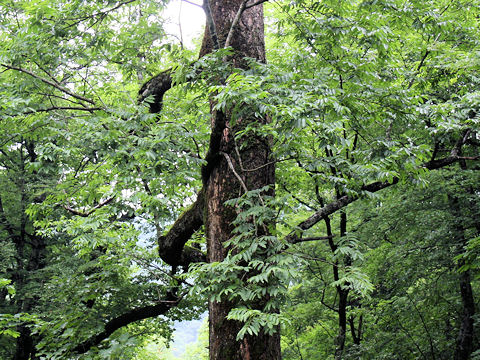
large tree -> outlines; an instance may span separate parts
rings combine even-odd
[[[239,137],[239,133],[249,127],[254,128],[267,123],[267,116],[246,112],[235,114],[232,106],[218,106],[218,102],[212,97],[210,106],[211,110],[211,135],[205,163],[202,169],[203,188],[197,196],[196,203],[173,226],[168,235],[159,237],[159,244],[164,261],[175,266],[179,265],[188,266],[192,254],[182,247],[192,233],[204,223],[207,246],[207,259],[209,263],[222,262],[233,247],[224,245],[233,237],[234,224],[237,214],[232,205],[226,205],[227,201],[234,199],[249,191],[262,190],[257,196],[261,202],[264,193],[272,197],[274,189],[274,168],[270,140],[267,136],[250,131],[253,136]],[[231,52],[222,59],[231,68],[248,69],[248,62],[244,59],[249,58],[261,62],[265,61],[263,10],[262,2],[251,2],[244,0],[236,1],[206,1],[203,6],[207,17],[207,23],[200,53],[201,57],[221,48],[230,48]],[[209,301],[210,355],[211,359],[280,359],[280,345],[278,333],[266,334],[263,330],[254,335],[248,335],[238,342],[237,335],[244,324],[237,321],[227,320],[230,311],[239,305],[234,300]],[[155,77],[143,86],[140,93],[141,97],[154,96],[150,107],[152,111],[161,110],[161,103],[164,93],[172,85],[171,74],[167,71]],[[263,311],[268,301],[268,295],[264,295],[250,304],[251,308]],[[268,235],[273,219],[263,224],[257,235]],[[220,74],[217,81],[225,83],[227,74]],[[247,271],[242,277],[248,277],[242,281],[247,281],[249,275]]]
[[[163,4],[156,1],[79,1],[21,2],[1,6],[1,131],[6,135],[0,144],[0,218],[2,245],[11,254],[2,264],[6,280],[15,283],[16,295],[2,291],[2,313],[40,313],[36,323],[17,325],[18,349],[30,349],[16,359],[34,358],[33,344],[45,356],[73,357],[99,350],[99,356],[126,356],[121,350],[137,337],[155,331],[168,337],[167,320],[187,318],[201,311],[202,293],[208,296],[210,359],[279,359],[280,306],[300,262],[310,268],[320,257],[332,274],[324,276],[320,303],[327,304],[335,316],[333,357],[343,358],[350,342],[359,347],[364,333],[360,307],[374,289],[362,271],[356,232],[358,218],[349,205],[401,183],[413,186],[425,180],[424,173],[460,163],[468,167],[478,159],[478,10],[466,1],[451,2],[433,1],[337,2],[333,1],[277,3],[271,21],[270,50],[265,50],[263,1],[205,1],[206,27],[199,55],[193,55],[165,38],[158,13]],[[461,276],[465,312],[457,347],[471,353],[472,311],[468,272]],[[473,227],[456,228],[455,242],[475,248]],[[139,236],[141,226],[148,224],[155,234],[152,239]],[[133,324],[164,314],[163,320]],[[453,194],[450,201],[454,210],[459,194]],[[320,243],[310,254],[308,243]]]

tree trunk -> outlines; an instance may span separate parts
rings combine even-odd
[[[247,144],[238,140],[234,143],[234,132],[248,123],[263,123],[267,120],[255,118],[253,114],[250,118],[237,119],[235,125],[230,128],[230,120],[227,109],[226,114],[212,111],[212,134],[210,151],[217,152],[216,159],[208,174],[204,174],[205,190],[205,220],[208,255],[208,262],[223,261],[227,251],[222,244],[232,237],[232,223],[236,216],[234,209],[224,206],[225,201],[239,196],[243,190],[237,175],[241,177],[248,190],[255,190],[274,183],[274,165],[265,165],[271,161],[271,154],[269,141],[261,137],[250,136]],[[242,341],[236,341],[236,336],[242,325],[237,321],[226,320],[226,316],[235,305],[229,301],[209,302],[209,348],[211,360],[280,360],[280,346],[279,335],[268,335],[261,333],[256,336],[246,336]],[[260,61],[265,61],[263,10],[260,4],[244,11],[235,28],[229,44],[235,52],[231,60],[236,67],[245,67],[244,57],[254,58]],[[211,0],[209,9],[214,26],[208,21],[200,56],[213,50],[216,37],[221,48],[224,45],[238,11],[243,4],[243,0]],[[256,171],[243,172],[240,163],[247,164],[250,169],[257,168]],[[211,33],[214,28],[217,36],[212,37]],[[263,304],[256,304],[257,308],[261,309]],[[217,149],[211,147],[215,142]]]
[[[459,274],[459,280],[460,294],[462,301],[463,308],[459,332],[457,339],[454,360],[468,360],[473,350],[474,327],[475,303],[471,284],[470,273],[467,269]],[[461,253],[464,249],[467,243],[465,236],[465,230],[462,222],[458,220],[455,224],[455,228],[458,251]],[[448,198],[451,211],[455,219],[462,219],[462,207],[458,197],[449,195]],[[459,270],[466,263],[462,260],[458,265]]]
[[[338,316],[338,326],[339,324],[338,334],[336,339],[336,343],[335,358],[337,360],[342,359],[345,346],[346,337],[347,317],[347,309],[348,290],[337,287],[337,294],[339,295]]]
[[[14,355],[13,360],[26,360],[35,359],[35,345],[30,331],[24,324],[17,329],[20,335],[17,339],[16,344],[16,351]]]
[[[474,326],[474,321],[473,317],[475,313],[475,304],[470,279],[470,274],[468,270],[460,273],[460,292],[463,306],[463,310],[458,339],[457,337],[457,342],[455,354],[455,360],[468,360],[473,350]]]
[[[338,326],[339,324],[337,339],[336,337],[336,342],[335,359],[338,360],[342,359],[345,347],[347,327],[347,311],[349,291],[348,287],[343,289],[341,286],[337,286],[336,288],[339,299],[338,310]],[[342,211],[340,215],[340,236],[343,237],[346,235],[347,229],[347,216],[345,211]],[[334,280],[337,281],[339,280],[338,265],[335,265],[334,274]],[[350,257],[347,255],[344,260],[344,266],[350,266],[352,261]],[[337,247],[336,245],[333,247],[331,246],[332,253],[335,253]],[[337,190],[337,198],[341,198],[341,193]]]

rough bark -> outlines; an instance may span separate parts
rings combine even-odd
[[[234,28],[229,45],[239,54],[244,56],[238,56],[236,60],[240,60],[246,56],[264,62],[266,58],[265,54],[264,39],[263,6],[257,5],[244,11],[241,16],[240,20]],[[239,10],[243,5],[244,1],[240,0],[209,0],[210,10],[219,45],[223,47],[230,32],[232,24]],[[211,33],[211,26],[208,26],[209,19],[207,17],[207,24],[199,56],[201,57],[209,53],[215,48]]]
[[[211,156],[216,159],[203,177],[206,184],[206,231],[208,255],[208,262],[223,261],[227,251],[223,243],[232,237],[232,223],[236,216],[234,210],[224,205],[225,201],[239,196],[244,191],[243,184],[249,190],[259,189],[274,183],[274,165],[264,166],[270,162],[271,153],[268,140],[254,136],[235,144],[234,132],[248,123],[263,123],[267,119],[245,118],[237,121],[236,125],[230,128],[228,114],[213,111],[212,119]],[[226,320],[226,316],[235,305],[227,301],[209,303],[209,348],[211,360],[275,360],[280,358],[279,335],[268,335],[261,333],[256,336],[248,336],[240,341],[236,341],[236,336],[242,325],[236,321]],[[223,45],[232,30],[231,44],[235,52],[231,60],[236,67],[244,67],[244,57],[254,58],[260,61],[265,61],[263,22],[263,10],[261,6],[256,6],[243,12],[237,26],[232,29],[231,25],[245,2],[239,0],[211,0],[209,5],[218,43]],[[210,35],[212,27],[207,27],[200,56],[212,51],[214,44]],[[242,172],[241,163],[248,163],[251,167],[260,169],[253,172]],[[241,185],[232,168],[242,177]],[[261,301],[254,305],[261,310],[263,305]],[[214,151],[213,146],[218,148],[218,152]],[[236,154],[235,147],[240,150]],[[221,153],[225,156],[215,156]]]
[[[163,97],[166,92],[172,87],[172,69],[168,69],[164,71],[153,77],[143,85],[139,91],[139,95],[138,99],[141,102],[150,97],[151,97],[149,104],[151,114],[152,113],[159,113],[162,108]]]
[[[207,164],[201,169],[204,188],[196,201],[173,225],[167,234],[158,237],[160,257],[172,266],[182,265],[186,266],[191,262],[201,260],[201,256],[192,249],[185,247],[186,240],[204,223],[206,228],[208,262],[222,261],[227,253],[223,243],[232,236],[232,223],[236,215],[232,209],[224,206],[225,201],[238,196],[243,191],[235,174],[241,174],[243,183],[251,190],[274,184],[274,166],[271,161],[270,145],[268,140],[260,137],[249,138],[249,142],[240,143],[235,147],[233,135],[238,128],[252,122],[264,123],[266,119],[251,118],[239,120],[234,128],[229,128],[229,115],[219,111],[212,111],[212,129],[209,149],[206,159]],[[210,0],[203,4],[207,15],[207,25],[200,53],[200,57],[224,46],[228,38],[228,45],[234,49],[234,54],[229,60],[237,67],[246,67],[245,57],[265,61],[263,10],[262,5],[246,6],[246,0]],[[269,335],[247,336],[241,341],[235,341],[236,336],[242,325],[237,322],[226,320],[226,316],[235,304],[224,302],[211,302],[209,306],[210,330],[210,358],[225,360],[235,359],[250,360],[256,359],[275,360],[280,358],[280,346],[279,335]],[[155,114],[161,110],[163,95],[172,85],[171,70],[166,70],[145,83],[138,94],[140,102],[151,96],[150,111]],[[244,173],[239,165],[241,161],[259,170]],[[261,301],[257,306],[262,309]]]

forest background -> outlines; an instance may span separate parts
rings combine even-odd
[[[188,350],[188,359],[426,359],[480,359],[479,273],[480,267],[480,133],[480,2],[475,0],[271,1],[211,0],[203,5],[207,19],[204,38],[193,51],[166,34],[160,11],[168,4],[161,1],[49,1],[0,1],[0,359],[168,359],[166,345],[171,338],[173,321],[199,318],[208,308],[210,320],[197,344]]]

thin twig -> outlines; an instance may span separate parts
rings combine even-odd
[[[334,235],[330,235],[332,236],[328,236],[312,237],[300,238],[293,243],[297,243],[304,242],[313,241],[324,240],[328,240],[336,236]]]
[[[91,108],[83,107],[79,107],[59,106],[55,106],[47,108],[31,110],[18,114],[14,114],[11,116],[23,116],[33,114],[39,112],[48,112],[58,110],[66,110],[85,111],[90,112],[103,110],[102,108],[98,107]]]
[[[237,145],[237,143],[234,138],[234,143],[235,151],[237,155],[239,162],[240,170],[241,168],[242,172],[245,172],[245,170],[243,166],[243,164],[240,153],[239,149]]]
[[[201,5],[188,0],[180,0],[182,1],[190,4],[201,8],[203,9],[203,6]]]
[[[104,201],[99,203],[87,212],[83,212],[76,210],[72,208],[67,205],[63,205],[63,208],[68,211],[75,215],[83,217],[87,217],[97,210],[98,209],[108,204],[113,201],[115,197],[110,197]]]

